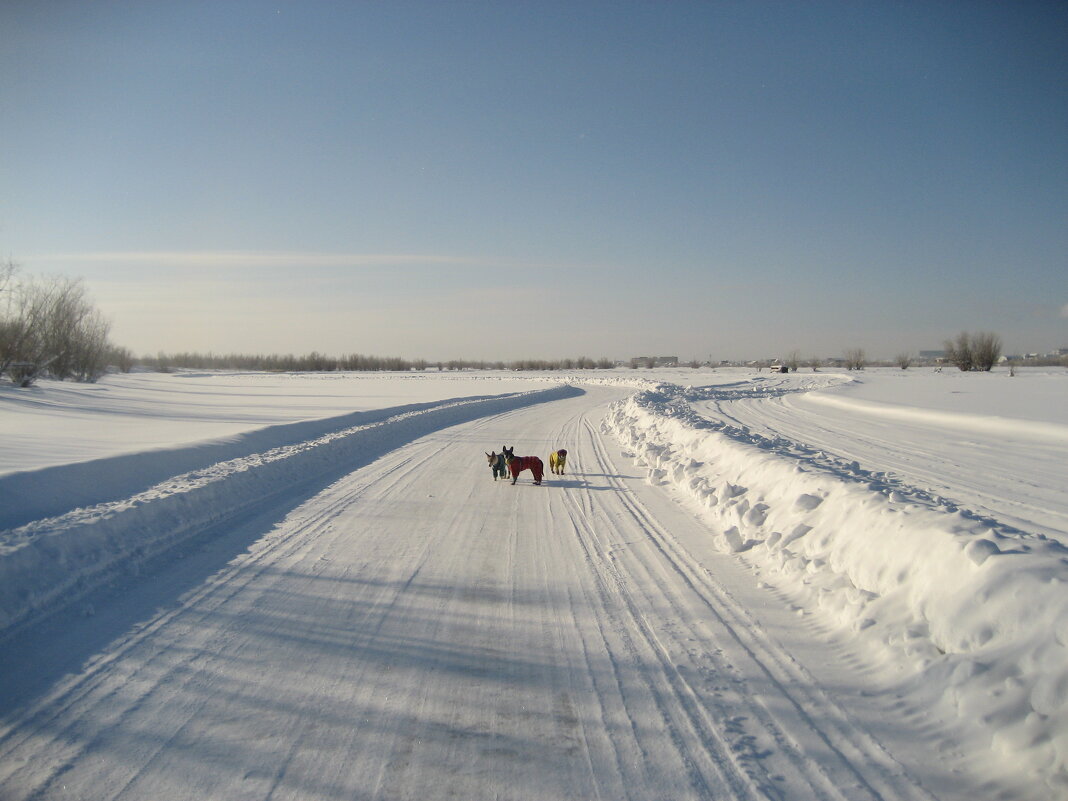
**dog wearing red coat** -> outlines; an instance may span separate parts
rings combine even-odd
[[[510,449],[504,446],[503,451],[506,464],[512,476],[512,483],[514,486],[521,472],[528,469],[533,473],[534,481],[534,485],[540,485],[542,481],[544,468],[543,462],[539,457],[533,456],[526,456],[516,457],[514,454],[514,446]]]

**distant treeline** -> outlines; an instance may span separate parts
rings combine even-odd
[[[398,371],[519,370],[528,371],[594,369],[611,369],[617,365],[606,357],[596,360],[584,357],[549,360],[491,361],[477,360],[451,360],[447,361],[409,360],[398,357],[380,357],[354,354],[335,357],[312,351],[306,355],[283,354],[231,354],[193,353],[159,354],[131,360],[128,365],[119,365],[122,370],[135,365],[164,372],[177,369],[205,369],[294,372],[369,371]]]

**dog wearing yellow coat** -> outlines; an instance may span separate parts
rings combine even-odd
[[[549,461],[550,471],[554,474],[563,475],[567,456],[567,449],[560,449],[550,454]]]

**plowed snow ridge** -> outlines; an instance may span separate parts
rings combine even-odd
[[[841,624],[905,649],[935,686],[944,687],[961,718],[989,731],[992,742],[1060,786],[1068,783],[1068,590],[1068,548],[1055,540],[999,524],[989,517],[953,507],[951,511],[921,491],[889,486],[857,468],[829,459],[800,458],[792,442],[764,437],[702,418],[691,406],[707,395],[664,383],[614,405],[606,424],[647,471],[650,482],[670,486],[706,522],[722,550],[738,553],[796,586]],[[1020,670],[1021,663],[1038,669]]]

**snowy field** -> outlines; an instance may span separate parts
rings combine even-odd
[[[1068,799],[1068,371],[1039,369],[976,375],[926,369],[776,374],[738,369],[533,374],[133,374],[84,385],[45,383],[29,390],[0,390],[0,799],[362,798],[667,799]],[[494,483],[483,454],[506,445],[543,459],[558,446],[570,451],[566,475]]]

